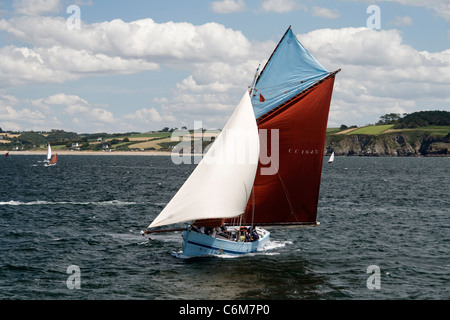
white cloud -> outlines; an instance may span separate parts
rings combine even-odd
[[[145,122],[149,124],[152,121],[162,120],[165,126],[176,127],[185,126],[192,129],[195,121],[201,121],[203,127],[207,129],[216,128],[222,128],[229,118],[244,92],[245,88],[242,87],[238,90],[239,94],[231,93],[206,91],[206,92],[192,91],[191,88],[178,88],[171,98],[158,98],[154,100],[157,106],[150,108],[138,110],[138,112],[126,116],[127,119],[141,123]],[[178,85],[182,86],[183,82]]]
[[[412,25],[412,18],[411,18],[408,16],[400,16],[396,15],[394,19],[388,23],[388,25],[401,26],[408,26]]]
[[[246,6],[243,0],[224,0],[222,1],[215,1],[211,3],[211,7],[213,12],[221,14],[225,14],[239,12],[246,10]]]
[[[298,36],[300,40],[313,56],[329,70],[343,69],[337,76],[330,117],[330,123],[338,124],[343,123],[350,124],[348,119],[360,119],[359,125],[376,122],[380,115],[390,112],[412,112],[427,108],[440,108],[445,102],[450,103],[446,89],[450,80],[450,50],[434,53],[419,51],[408,45],[404,44],[399,30],[389,30],[373,31],[366,28],[344,28],[340,29],[322,29]]]
[[[109,56],[99,53],[96,54],[85,50],[77,50],[69,48],[58,47],[46,48],[38,48],[32,49],[25,47],[6,46],[0,49],[0,54],[2,58],[0,61],[0,86],[14,86],[41,83],[60,83],[81,78],[85,76],[112,74],[126,74],[139,72],[147,70],[156,70],[160,67],[156,63],[147,62],[142,59],[125,59],[115,56]]]
[[[6,91],[0,91],[0,126],[4,129],[48,130],[57,127],[84,132],[105,128],[115,131],[147,130],[153,127],[186,125],[191,128],[194,120],[203,120],[205,128],[222,127],[231,114],[247,86],[251,83],[253,74],[259,63],[263,66],[276,44],[271,41],[263,42],[250,41],[240,32],[216,23],[197,25],[173,22],[157,23],[150,18],[128,22],[117,20],[90,24],[82,23],[80,30],[69,30],[61,17],[43,17],[22,16],[0,21],[0,29],[23,44],[0,47],[0,87],[45,83],[61,83],[94,75],[125,74],[169,68],[187,71],[173,87],[172,96],[157,97],[151,105],[121,116],[109,108],[93,104],[79,96],[60,93],[38,99],[28,100],[16,98]],[[376,121],[381,114],[392,112],[410,112],[422,107],[423,100],[440,105],[444,102],[450,103],[447,92],[450,81],[450,50],[433,53],[417,50],[403,42],[402,35],[398,30],[372,31],[366,28],[317,29],[298,38],[320,63],[330,70],[342,68],[342,72],[337,76],[329,123],[349,123],[349,117],[359,121],[358,125]],[[287,0],[263,1],[263,8],[268,12],[287,12],[304,9],[298,2]],[[338,16],[339,12],[317,7],[311,12],[332,18]]]
[[[22,99],[6,94],[0,94],[0,127],[9,130],[52,130],[50,129],[61,127],[67,130],[75,130],[75,128],[89,132],[94,128],[101,128],[110,125],[116,125],[117,121],[112,112],[104,108],[99,107],[76,95],[69,95],[60,93],[43,98],[28,100],[30,99]]]
[[[58,17],[17,17],[6,21],[0,19],[0,30],[6,31],[18,39],[37,47],[60,47],[97,53],[125,58],[142,58],[149,62],[168,62],[174,60],[211,60],[218,59],[227,61],[245,56],[250,48],[250,42],[241,32],[226,28],[222,25],[217,23],[208,23],[197,26],[184,22],[170,22],[158,24],[151,19],[145,19],[129,22],[125,22],[119,19],[105,22],[90,24],[82,24],[80,30],[72,30],[67,28],[65,19]]]
[[[447,0],[389,0],[392,1],[397,2],[403,5],[408,5],[412,6],[425,7],[432,10],[439,16],[450,22],[450,2]]]
[[[13,96],[4,94],[0,94],[0,127],[5,130],[22,130],[26,127],[29,131],[30,128],[35,129],[39,127],[44,123],[45,119],[45,115],[40,109],[32,108],[21,105],[21,101],[17,98]]]
[[[266,12],[286,13],[289,12],[297,10],[307,10],[306,6],[296,2],[295,0],[265,0],[262,4],[262,9]]]
[[[93,4],[92,0],[76,0],[72,2],[74,3],[73,4],[80,6],[92,6]]]
[[[187,23],[178,23],[170,22],[159,24],[150,19],[127,22],[120,20],[91,24],[83,24],[80,30],[69,30],[62,17],[16,17],[9,20],[0,19],[0,29],[30,46],[24,47],[7,46],[0,49],[3,58],[0,63],[0,86],[17,85],[40,82],[58,83],[87,76],[107,74],[126,74],[149,70],[157,70],[161,64],[189,69],[193,63],[211,64],[216,61],[235,64],[245,60],[252,52],[253,45],[241,32],[230,29],[216,23],[209,23],[198,26]]]
[[[174,117],[170,115],[166,115],[162,116],[158,110],[153,107],[151,108],[142,108],[138,110],[131,114],[126,115],[125,118],[126,119],[141,123],[142,124],[163,123],[174,121],[176,121]]]
[[[394,2],[398,3],[402,5],[420,7],[424,7],[428,9],[433,10],[437,15],[446,20],[450,22],[450,2],[447,0],[369,0],[371,1],[365,0],[351,0],[357,2],[362,2],[370,4],[385,2]]]
[[[47,98],[41,100],[42,102],[46,104],[57,105],[81,105],[88,106],[89,104],[87,101],[75,95],[68,95],[61,93],[59,94],[53,95]]]
[[[391,68],[401,68],[409,66],[412,64],[419,65],[424,62],[424,58],[420,53],[409,46],[402,43],[402,38],[400,33],[396,30],[382,30],[379,32],[375,32],[367,28],[344,28],[340,29],[321,29],[313,31],[305,35],[299,35],[302,42],[318,59],[321,63],[330,66],[345,64],[369,67]]]
[[[15,9],[16,13],[25,15],[36,16],[45,14],[50,13],[55,13],[59,11],[61,7],[60,0],[14,0],[13,5]]]
[[[34,106],[38,105],[46,107],[48,111],[50,107],[56,106],[58,109],[52,108],[52,113],[56,112],[59,110],[63,109],[63,112],[59,111],[61,113],[66,114],[71,116],[76,115],[79,117],[84,117],[87,122],[95,121],[96,122],[102,122],[109,123],[114,122],[114,118],[113,114],[105,109],[96,107],[92,105],[86,100],[76,95],[69,95],[61,93],[59,94],[53,95],[46,98],[33,100],[31,101]]]
[[[204,92],[208,91],[217,92],[227,92],[233,85],[230,83],[223,83],[217,82],[209,83],[201,85],[197,84],[196,79],[195,81],[191,74],[190,76],[184,79],[181,84],[176,85],[178,89],[194,92]]]
[[[334,9],[330,9],[322,7],[314,6],[313,6],[311,11],[313,16],[321,17],[331,19],[335,19],[340,17],[340,14],[338,10]]]
[[[97,121],[105,123],[111,123],[115,122],[115,120],[113,115],[111,112],[101,108],[92,108],[92,109],[88,111],[88,116]]]
[[[215,111],[227,112],[233,109],[235,91],[239,91],[238,97],[250,83],[252,75],[258,64],[270,54],[274,44],[267,42],[263,43],[251,42],[240,32],[216,23],[209,23],[197,26],[189,23],[168,22],[159,24],[150,19],[127,22],[120,20],[90,24],[83,23],[80,30],[68,30],[64,19],[60,17],[27,17],[21,16],[0,20],[0,29],[26,45],[19,47],[11,45],[0,49],[3,58],[0,62],[0,87],[17,86],[41,83],[61,83],[95,75],[136,73],[147,70],[157,70],[162,64],[166,67],[187,70],[193,73],[176,85],[173,98],[165,97],[160,100],[159,105],[162,110],[154,108],[144,108],[126,117],[127,120],[135,119],[135,124],[142,120],[157,122],[174,120],[173,112],[183,110],[187,116],[189,110],[196,110],[196,116],[205,109],[211,119],[215,117],[210,115]],[[46,98],[29,101],[29,105],[44,112],[48,112],[64,102],[66,106],[56,117],[60,119],[63,111],[71,118],[73,123],[82,124],[84,118],[91,117],[90,122],[112,123],[118,118],[114,114],[96,110],[85,101],[76,101],[75,97],[66,95],[56,95]],[[224,125],[226,118],[223,113],[218,116]],[[220,94],[220,100],[214,95]],[[134,124],[129,122],[130,128]]]

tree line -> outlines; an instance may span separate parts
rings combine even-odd
[[[416,112],[409,114],[404,113],[403,115],[398,113],[392,113],[383,115],[377,123],[379,125],[394,124],[394,128],[398,129],[409,128],[416,128],[430,126],[450,126],[450,112],[446,111],[440,111],[436,110],[434,111],[422,111]]]

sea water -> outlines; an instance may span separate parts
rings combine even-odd
[[[181,232],[153,234],[150,240],[139,235],[164,207],[193,170],[196,165],[174,165],[168,156],[61,156],[57,167],[43,167],[43,156],[11,155],[0,160],[0,299],[34,300],[111,299],[152,299],[169,300],[192,299],[274,299],[278,300],[325,299],[450,299],[450,158],[337,157],[330,165],[324,160],[318,212],[319,226],[304,228],[269,228],[271,239],[264,251],[236,258],[223,259],[218,257],[181,259],[179,254],[182,244]]]

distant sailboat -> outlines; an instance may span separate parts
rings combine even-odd
[[[156,232],[183,230],[183,256],[217,255],[225,254],[234,256],[254,252],[263,248],[270,236],[269,231],[255,226],[274,225],[318,225],[316,218],[327,122],[335,75],[340,71],[328,72],[310,55],[297,39],[289,27],[264,68],[256,77],[250,89],[244,96],[223,130],[191,175],[163,210],[148,227],[149,229],[166,225],[193,221],[187,228],[164,230],[142,230],[143,235]],[[279,156],[278,171],[269,175],[262,174],[265,165],[258,161],[258,156],[248,163],[223,166],[215,164],[209,164],[213,154],[225,156],[239,151],[233,141],[227,141],[227,129],[243,129],[252,130],[241,138],[253,148],[263,144],[258,135],[258,130],[278,130],[279,141],[267,141],[263,145],[279,142]]]
[[[57,165],[58,155],[56,154],[50,159],[52,160],[48,163],[47,163],[43,165],[47,167],[50,166],[55,166]]]
[[[43,165],[47,167],[51,166],[55,166],[57,165],[58,157],[57,152],[52,158],[52,153],[51,148],[49,143],[48,147],[47,162]]]
[[[10,152],[6,152],[5,155],[5,157],[8,157],[9,153]]]
[[[332,163],[333,162],[335,157],[335,153],[333,151],[328,161],[328,163]]]

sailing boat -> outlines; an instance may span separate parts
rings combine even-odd
[[[332,163],[333,162],[335,157],[335,153],[333,151],[328,161],[328,163]]]
[[[317,225],[316,217],[324,148],[326,128],[335,75],[339,70],[330,73],[314,59],[302,45],[289,27],[261,72],[257,74],[249,92],[245,94],[226,126],[195,170],[173,198],[147,229],[194,220],[186,229],[142,231],[143,235],[154,232],[183,230],[183,256],[193,256],[229,254],[234,256],[262,250],[271,234],[260,226],[272,225]],[[261,159],[265,152],[274,150],[271,146],[278,146],[278,169],[268,175],[266,170],[267,164],[257,160],[255,165],[250,161],[243,165],[207,166],[216,149],[223,152],[220,156],[237,153],[236,146],[229,142],[225,131],[246,127],[253,127],[252,132],[244,136],[249,146],[259,146]],[[256,138],[258,130],[277,131],[278,140]]]
[[[259,134],[248,90],[246,91],[231,117],[213,144],[187,180],[164,209],[149,226],[149,228],[195,220],[191,227],[187,228],[184,233],[183,256],[196,256],[216,254],[227,254],[234,255],[256,251],[260,247],[264,246],[269,237],[269,232],[258,228],[251,230],[236,228],[223,228],[222,219],[233,218],[243,214],[250,196],[257,169],[259,156]],[[144,235],[153,231],[142,231]],[[253,241],[249,241],[251,236]]]
[[[52,158],[52,152],[50,144],[48,145],[47,162],[43,165],[47,167],[52,166],[56,166],[58,157],[57,152]]]
[[[46,166],[56,166],[58,158],[58,154],[56,153],[52,158],[50,162],[47,164],[44,165]]]

